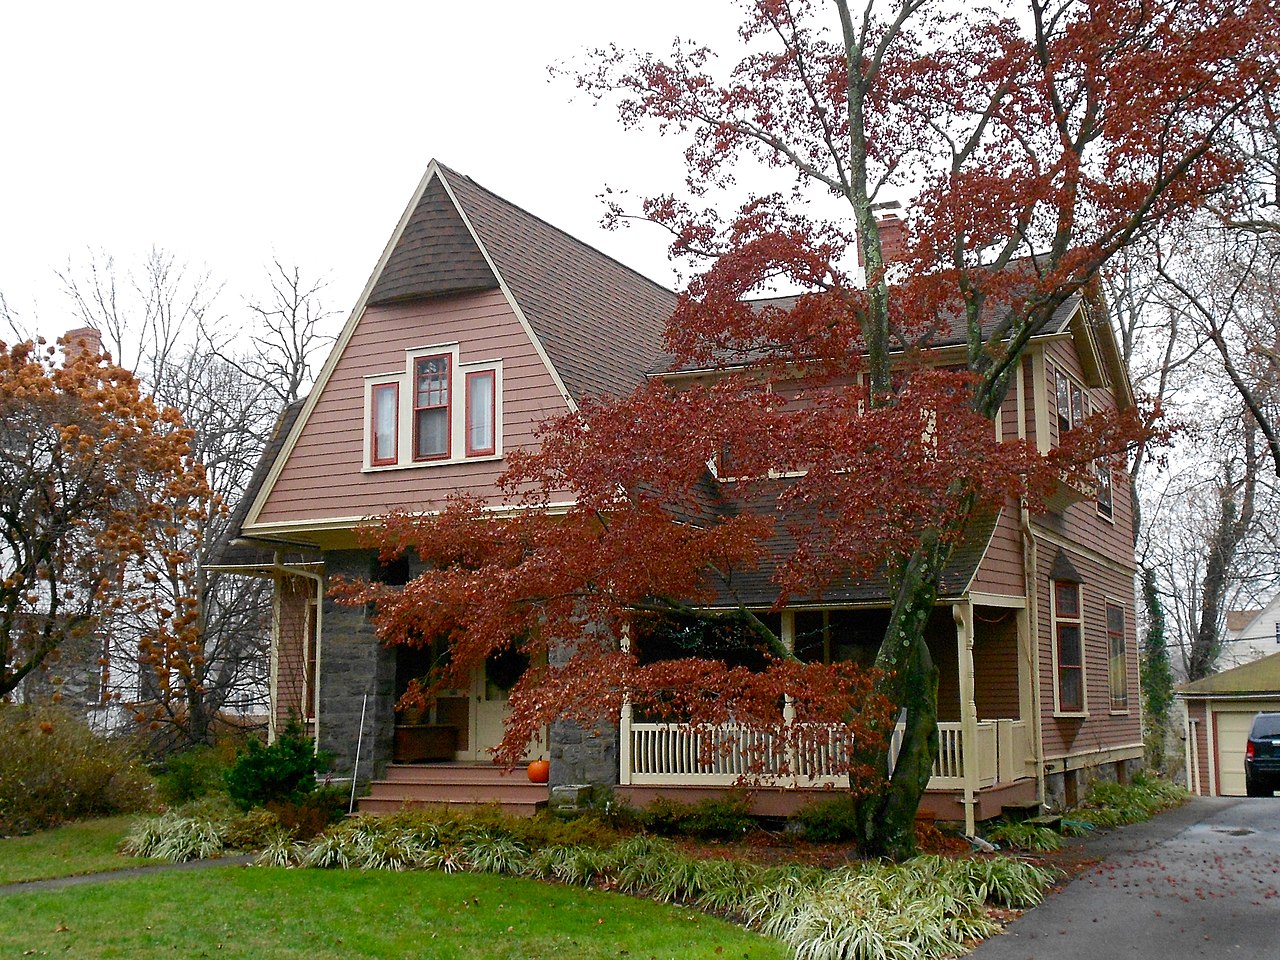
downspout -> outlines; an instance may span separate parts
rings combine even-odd
[[[1030,523],[1030,516],[1025,499],[1019,501],[1020,527],[1024,545],[1024,568],[1027,624],[1030,643],[1032,748],[1037,780],[1036,793],[1038,806],[1043,810],[1046,800],[1045,771],[1042,728],[1040,653],[1038,607],[1038,545]]]

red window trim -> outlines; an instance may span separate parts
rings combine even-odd
[[[413,363],[411,388],[413,403],[413,461],[424,462],[452,459],[452,378],[453,368],[452,355],[445,353],[415,357]],[[425,456],[419,456],[419,410],[444,409],[446,413],[446,441],[444,453]],[[420,364],[443,358],[445,365],[446,403],[418,406],[418,380]]]
[[[497,425],[496,408],[496,370],[483,370],[465,374],[464,395],[464,431],[465,455],[469,457],[494,455],[496,451]],[[471,385],[473,378],[488,378],[490,382],[490,426],[491,444],[486,448],[472,448],[471,443]]]
[[[371,389],[370,432],[370,462],[372,466],[392,465],[398,462],[399,420],[399,382],[373,384]],[[392,405],[394,424],[392,436],[392,452],[389,458],[378,458],[377,429],[378,393],[384,390],[392,390],[394,399]]]

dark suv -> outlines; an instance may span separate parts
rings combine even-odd
[[[1258,713],[1254,719],[1246,746],[1245,759],[1246,792],[1248,796],[1271,796],[1274,791],[1280,788],[1280,713]]]

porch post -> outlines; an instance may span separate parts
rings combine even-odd
[[[975,799],[979,777],[979,747],[977,733],[976,703],[974,698],[973,625],[972,602],[966,599],[963,603],[954,604],[952,608],[953,617],[956,627],[963,766],[963,802],[965,810],[965,834],[972,836],[976,832]]]
[[[787,731],[786,744],[786,765],[790,772],[790,786],[795,787],[799,781],[798,757],[790,733],[796,716],[792,699],[789,695],[784,698],[783,718],[784,727]],[[783,610],[780,615],[781,641],[788,652],[794,654],[795,646],[795,615],[793,610]]]
[[[619,771],[618,784],[629,785],[632,780],[632,736],[631,732],[632,716],[632,707],[628,698],[623,698],[619,722]],[[620,647],[623,652],[629,652],[631,647],[629,624],[623,624],[620,639]]]

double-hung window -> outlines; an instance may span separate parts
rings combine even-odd
[[[457,343],[406,351],[400,371],[365,377],[366,426],[364,464],[366,471],[454,463],[474,458],[499,458],[502,454],[502,361],[494,360],[462,363]]]
[[[416,358],[414,362],[414,459],[418,461],[448,459],[451,452],[450,380],[452,364],[449,354]]]
[[[1124,607],[1108,601],[1105,606],[1109,654],[1109,673],[1110,707],[1113,712],[1123,712],[1128,710],[1128,678]]]
[[[1053,580],[1051,584],[1052,590],[1056,687],[1055,691],[1057,712],[1077,715],[1085,711],[1084,645],[1080,591],[1080,583],[1064,580]]]

